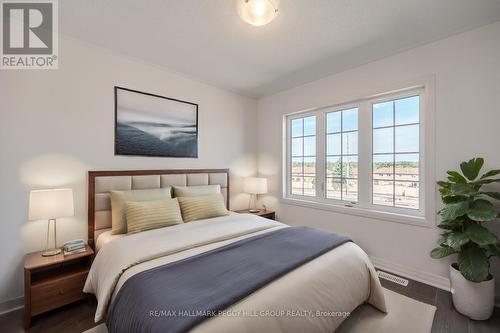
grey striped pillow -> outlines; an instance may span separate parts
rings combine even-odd
[[[182,215],[184,222],[187,222],[202,219],[221,216],[228,215],[229,213],[225,206],[223,197],[220,193],[216,195],[205,196],[195,197],[178,197],[179,202],[181,209]]]
[[[130,234],[153,229],[160,228],[172,225],[183,223],[178,201],[175,197],[174,199],[169,199],[156,201],[134,202],[129,201],[125,204],[127,227],[127,234]]]

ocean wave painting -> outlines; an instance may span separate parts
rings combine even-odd
[[[197,142],[198,132],[197,116],[198,108],[197,104],[177,100],[118,87],[115,87],[115,115],[116,119],[115,136],[115,155],[132,155],[166,157],[198,157],[198,152]]]

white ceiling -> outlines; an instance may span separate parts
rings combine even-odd
[[[60,29],[63,33],[166,68],[247,96],[260,97],[302,84],[454,34],[500,20],[500,0],[280,0],[279,13],[274,21],[264,27],[254,27],[243,22],[236,13],[234,0],[59,0]]]

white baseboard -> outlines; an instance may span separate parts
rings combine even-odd
[[[19,297],[14,299],[0,303],[0,315],[19,309],[24,307],[24,297]]]
[[[412,268],[390,262],[384,259],[379,258],[375,257],[370,257],[371,260],[376,268],[409,278],[415,281],[417,281],[446,291],[450,291],[450,283],[449,279],[438,275],[426,272],[416,270]]]

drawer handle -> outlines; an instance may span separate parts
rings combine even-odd
[[[59,295],[63,295],[64,294],[64,290],[60,290],[59,293]]]

